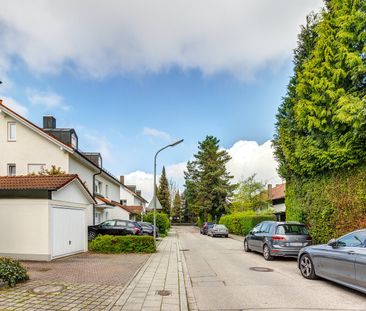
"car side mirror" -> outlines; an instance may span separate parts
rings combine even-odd
[[[250,231],[249,234],[252,235],[255,233],[252,231]]]
[[[329,246],[333,247],[333,248],[337,247],[337,240],[333,238],[334,239],[329,240],[327,244]]]

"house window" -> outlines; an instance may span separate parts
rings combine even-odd
[[[7,132],[7,137],[8,141],[16,141],[16,123],[14,122],[8,122],[7,127],[8,125]]]
[[[75,134],[73,133],[72,132],[71,139],[71,144],[73,148],[77,149],[77,139]]]
[[[46,164],[28,164],[28,174],[38,174],[43,171],[44,171],[45,165]]]
[[[8,164],[8,176],[16,176],[16,165],[14,164]]]
[[[96,212],[95,215],[95,224],[97,224],[101,223],[101,213],[100,212]]]
[[[106,183],[105,188],[105,197],[108,198],[109,196],[109,187]]]
[[[102,186],[102,182],[101,182],[97,180],[95,182],[95,191],[97,194],[101,194]]]
[[[120,200],[120,204],[126,206],[127,206],[127,200]]]

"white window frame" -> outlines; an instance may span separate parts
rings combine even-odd
[[[16,164],[14,163],[11,163],[7,164],[7,176],[16,176]],[[13,166],[14,168],[14,174],[12,174],[10,170]]]
[[[8,122],[7,125],[7,140],[10,142],[16,141],[16,122]],[[12,127],[14,131],[14,133],[12,133],[12,132]]]
[[[96,194],[98,194],[102,195],[102,191],[101,193],[102,187],[102,182],[98,180],[96,180],[95,183],[95,190]]]
[[[109,198],[109,186],[107,183],[105,186],[105,197],[108,198]]]
[[[77,139],[75,134],[73,132],[71,135],[71,143],[72,147],[76,149],[77,147]]]

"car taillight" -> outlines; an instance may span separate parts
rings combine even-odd
[[[277,241],[283,241],[287,240],[285,236],[282,236],[276,235],[272,237],[272,240]]]
[[[312,241],[313,240],[311,236],[308,236],[306,240],[308,241]]]
[[[140,231],[140,229],[136,227],[133,229],[135,229],[135,233],[139,233]]]

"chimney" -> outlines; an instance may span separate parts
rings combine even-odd
[[[44,116],[43,119],[43,129],[55,129],[56,127],[56,119],[52,116]]]
[[[120,176],[120,183],[123,184],[124,184],[124,176]]]
[[[268,198],[271,199],[272,197],[272,184],[268,184]]]
[[[136,190],[136,194],[139,196],[141,196],[141,190]]]

